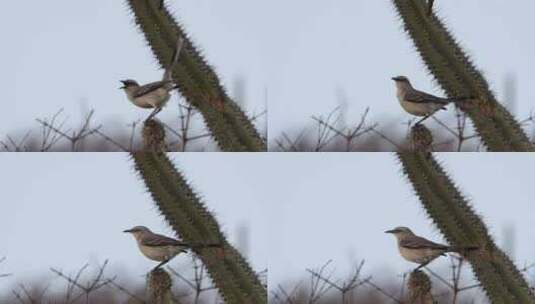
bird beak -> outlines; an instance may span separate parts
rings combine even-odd
[[[393,230],[389,230],[385,231],[385,233],[394,233],[397,231]]]
[[[123,84],[123,86],[118,89],[125,89],[126,88],[126,84],[125,81],[121,81]]]
[[[126,230],[124,230],[123,233],[130,233],[133,231],[130,229]]]
[[[400,80],[396,77],[395,77],[390,78],[394,81],[397,81]]]

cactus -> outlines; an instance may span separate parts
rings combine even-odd
[[[411,128],[411,131],[409,135],[409,143],[410,147],[409,148],[411,151],[428,153],[432,152],[433,137],[430,131],[423,125],[417,124]]]
[[[420,304],[433,304],[434,300],[431,291],[432,286],[429,277],[421,271],[417,270],[411,273],[407,284],[409,292],[409,303]]]
[[[431,73],[450,98],[467,97],[473,97],[473,100],[457,103],[458,107],[470,117],[478,134],[488,149],[492,151],[533,151],[534,147],[522,129],[520,125],[508,111],[497,100],[482,74],[475,66],[459,45],[443,23],[434,13],[428,14],[429,8],[424,0],[392,0],[396,10],[403,21],[407,32],[414,43],[420,55]]]
[[[159,304],[167,304],[176,303],[173,299],[171,290],[172,284],[172,280],[169,274],[165,270],[158,268],[153,270],[148,274],[147,283],[147,287],[149,295],[150,303]]]
[[[145,122],[142,133],[143,137],[143,150],[149,152],[149,151],[156,152],[162,152],[166,150],[165,137],[165,129],[160,123],[152,119]]]
[[[185,242],[193,244],[221,244],[221,248],[205,247],[192,249],[200,258],[206,266],[209,274],[220,292],[226,303],[267,303],[267,294],[265,288],[257,276],[243,257],[234,247],[230,245],[221,231],[219,225],[214,217],[207,209],[190,186],[182,174],[175,168],[170,160],[163,153],[147,152],[132,154],[136,169],[140,174],[159,210],[173,229]]]
[[[479,250],[463,253],[463,255],[471,264],[475,274],[492,303],[535,303],[535,298],[523,276],[508,257],[497,246],[488,232],[486,226],[435,159],[432,154],[408,152],[397,153],[403,168],[403,172],[408,178],[427,213],[451,245],[458,248],[463,248],[469,246],[478,246]]]
[[[166,68],[171,60],[178,38],[183,37],[185,41],[179,60],[172,71],[173,78],[176,82],[181,93],[189,103],[199,110],[220,148],[225,151],[266,151],[266,144],[257,131],[252,123],[238,106],[227,94],[221,84],[217,75],[194,46],[184,30],[175,20],[165,7],[159,8],[159,1],[141,0],[127,0],[128,5],[135,17],[135,21],[142,31],[157,60],[162,68]]]

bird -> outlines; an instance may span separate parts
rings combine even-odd
[[[416,271],[426,266],[435,259],[440,256],[446,256],[446,253],[453,252],[460,253],[478,249],[478,246],[470,246],[458,248],[433,242],[422,237],[416,236],[408,227],[398,227],[384,232],[392,234],[396,237],[400,255],[406,260],[420,265],[414,270]]]
[[[420,124],[439,110],[446,110],[446,105],[453,102],[458,102],[472,99],[472,97],[442,98],[414,89],[409,80],[406,76],[398,76],[391,79],[395,81],[397,92],[397,97],[403,109],[412,115],[424,117],[415,124]]]
[[[176,256],[182,253],[186,253],[191,246],[188,244],[179,240],[167,237],[166,236],[154,233],[148,228],[144,226],[135,226],[135,227],[122,231],[125,233],[130,233],[133,235],[137,242],[139,249],[143,255],[152,260],[162,262],[153,269],[156,269],[164,265]]]
[[[123,89],[128,99],[136,106],[147,109],[154,108],[153,112],[147,117],[146,122],[159,113],[169,100],[171,91],[177,88],[172,78],[172,70],[178,61],[185,40],[181,37],[178,40],[176,48],[172,57],[173,58],[171,63],[166,70],[161,81],[152,82],[141,86],[137,81],[130,79],[120,81],[124,84],[120,89]]]

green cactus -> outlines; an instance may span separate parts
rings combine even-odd
[[[428,276],[422,271],[416,270],[411,273],[407,284],[409,292],[409,303],[418,304],[433,304],[434,300],[431,292],[432,286],[431,282]]]
[[[479,246],[479,250],[463,253],[464,257],[471,263],[474,272],[492,303],[535,303],[535,298],[523,276],[508,257],[497,247],[480,217],[476,214],[466,198],[462,195],[455,185],[432,155],[427,153],[402,152],[397,154],[403,168],[404,173],[408,178],[427,213],[451,245],[460,248],[471,246]]]
[[[158,268],[149,273],[147,277],[147,286],[150,302],[156,304],[169,304],[176,303],[173,299],[171,290],[172,286],[172,280],[169,274],[165,270]]]
[[[519,124],[514,118],[497,100],[482,74],[475,66],[459,45],[456,40],[443,23],[434,13],[428,14],[429,8],[425,0],[391,0],[405,25],[405,29],[414,43],[421,57],[431,73],[450,98],[473,96],[474,100],[457,103],[457,106],[469,116],[482,140],[490,151],[534,151],[534,146],[529,140]]]
[[[145,122],[143,128],[142,132],[143,142],[143,151],[161,152],[166,151],[165,134],[165,129],[160,123],[152,119]]]
[[[208,65],[203,57],[194,46],[184,30],[175,20],[165,7],[159,9],[159,1],[141,0],[127,0],[128,5],[135,17],[135,21],[142,31],[155,56],[162,68],[166,68],[172,60],[172,56],[179,37],[185,38],[184,46],[178,62],[172,71],[173,78],[176,82],[181,93],[191,105],[198,109],[221,149],[225,151],[248,151],[255,152],[266,151],[266,144],[259,134],[250,120],[234,101],[226,93],[212,67]]]
[[[216,220],[201,201],[183,176],[163,153],[145,152],[132,154],[136,169],[140,174],[159,210],[173,229],[185,242],[193,244],[221,244],[221,248],[204,247],[192,249],[200,258],[206,266],[209,274],[223,297],[226,303],[267,303],[267,293],[259,278],[239,252],[231,245],[230,245],[221,231]]]
[[[423,125],[417,124],[411,128],[411,131],[409,135],[409,147],[410,151],[419,152],[424,152],[428,153],[432,152],[433,137],[430,131]]]

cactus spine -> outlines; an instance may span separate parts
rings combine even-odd
[[[178,37],[183,37],[185,41],[183,50],[177,65],[173,69],[172,74],[181,93],[187,101],[199,110],[221,149],[225,151],[266,151],[266,145],[252,123],[238,106],[227,94],[221,84],[217,75],[194,46],[183,29],[175,20],[165,7],[160,10],[159,1],[137,0],[127,0],[129,7],[134,14],[135,21],[142,31],[157,60],[163,68],[167,67],[172,60],[172,56]]]
[[[476,99],[458,104],[460,109],[467,113],[474,125],[476,130],[489,150],[494,151],[533,151],[534,147],[522,129],[520,125],[506,109],[496,99],[487,82],[458,44],[453,36],[435,14],[427,15],[428,8],[425,0],[392,0],[395,7],[405,25],[405,29],[414,43],[420,55],[431,73],[449,97],[472,97]]]
[[[215,218],[207,209],[189,185],[181,173],[175,168],[170,160],[162,153],[145,152],[132,154],[136,169],[143,179],[160,212],[173,229],[186,243],[197,244],[217,243],[222,244],[222,248],[195,248],[191,249],[202,259],[214,283],[218,288],[226,303],[257,303],[261,304],[267,302],[267,293],[260,280],[243,257],[234,247],[230,245],[221,231]]]
[[[479,250],[469,252],[463,255],[471,264],[474,272],[492,303],[535,303],[535,298],[523,276],[508,257],[498,248],[489,234],[485,225],[439,164],[434,158],[432,154],[426,153],[403,152],[397,154],[403,168],[403,172],[408,178],[427,213],[451,245],[461,248],[468,246],[479,246]]]

